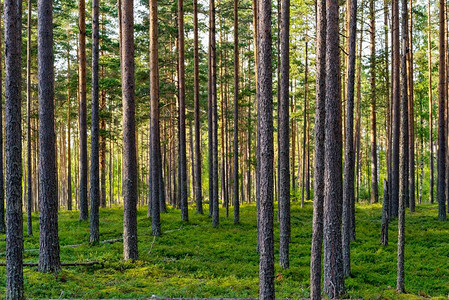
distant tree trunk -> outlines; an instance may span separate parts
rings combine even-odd
[[[429,193],[430,203],[434,204],[434,165],[433,142],[433,111],[432,74],[432,61],[431,38],[431,14],[430,9],[431,5],[430,0],[428,2],[427,18],[428,34],[427,36],[428,40],[428,88],[429,110],[429,139],[430,161],[430,182]]]
[[[88,218],[87,181],[88,177],[87,173],[88,171],[87,142],[87,129],[86,86],[86,35],[85,12],[85,0],[79,0],[79,132],[80,136],[79,141],[80,150],[79,165],[79,179],[80,177],[79,186],[80,220],[87,220]]]
[[[151,165],[150,174],[150,196],[152,223],[152,233],[155,237],[161,235],[160,214],[160,189],[162,174],[161,162],[159,160],[161,154],[160,151],[160,146],[159,95],[159,81],[158,50],[158,35],[157,0],[150,0],[149,4],[150,12],[150,27],[149,31],[150,39],[150,58],[149,62],[150,66],[150,118],[150,167]]]
[[[280,242],[279,262],[282,268],[289,268],[289,246],[291,237],[290,214],[290,167],[289,163],[290,159],[289,150],[289,104],[290,100],[289,93],[289,67],[290,65],[289,58],[290,0],[281,0],[281,7],[280,20],[281,24],[280,37],[280,78],[277,80],[280,80],[279,107],[279,147],[278,151],[279,167],[279,211],[280,233]]]
[[[325,131],[326,103],[326,45],[327,27],[326,0],[318,0],[316,9],[317,17],[316,61],[316,94],[315,117],[315,137],[314,180],[313,220],[312,246],[311,247],[310,288],[312,300],[321,299],[321,263],[323,236],[323,223],[324,175],[325,168],[324,163]]]
[[[378,174],[377,151],[377,144],[376,121],[376,61],[375,38],[375,7],[374,0],[370,0],[370,24],[371,49],[370,66],[371,104],[371,199],[370,203],[378,203]]]
[[[68,161],[67,168],[67,208],[69,211],[72,210],[72,193],[71,160],[71,96],[69,82],[70,84],[70,47],[67,47],[67,101],[68,105],[67,120],[67,163]]]
[[[390,195],[390,202],[391,212],[390,217],[394,218],[398,216],[399,190],[399,157],[400,117],[400,92],[399,87],[400,83],[399,76],[399,47],[400,49],[399,40],[399,0],[392,0],[392,14],[393,18],[392,25],[392,79],[393,117],[392,150],[392,173]]]
[[[184,53],[185,49],[184,42],[184,7],[183,0],[178,0],[178,57],[179,61],[178,62],[179,97],[179,134],[180,138],[179,143],[179,159],[180,185],[181,219],[184,221],[188,221],[187,183],[187,165],[186,146],[186,142],[185,105],[185,76]]]
[[[354,96],[355,74],[356,39],[356,30],[357,26],[356,22],[357,6],[357,0],[352,0],[350,3],[350,11],[348,48],[349,52],[348,63],[348,70],[347,99],[346,103],[347,113],[346,121],[345,148],[344,181],[343,197],[342,232],[343,262],[344,275],[349,276],[351,272],[350,265],[350,252],[351,230],[351,212],[352,214],[351,206],[354,199],[354,152],[353,148],[354,144],[353,138],[354,126]]]
[[[58,272],[60,269],[60,252],[58,232],[58,198],[55,148],[54,99],[54,61],[53,48],[48,46],[53,44],[53,0],[40,0],[38,3],[38,64],[39,98],[39,179],[40,236],[39,270],[42,272]]]
[[[27,126],[27,187],[27,232],[30,237],[33,233],[32,226],[32,215],[31,217],[32,209],[32,179],[31,156],[31,122],[30,120],[32,95],[31,94],[31,32],[32,2],[28,0],[27,25],[27,114],[26,118]]]
[[[337,0],[328,0],[326,4],[327,13],[326,68],[326,113],[325,132],[324,177],[325,179],[324,186],[324,292],[331,298],[337,298],[344,294],[345,289],[342,259],[341,224],[342,206],[342,146],[341,123],[341,104],[339,94],[339,77],[340,69],[339,65],[340,61],[339,48],[339,5]]]
[[[257,86],[259,99],[258,124],[258,134],[260,138],[259,151],[259,164],[260,202],[259,206],[260,222],[259,234],[260,240],[259,299],[275,299],[274,278],[274,235],[273,230],[274,214],[273,191],[273,159],[274,155],[273,142],[273,110],[272,87],[272,60],[271,11],[271,0],[263,0],[259,2],[258,14],[258,27],[257,32],[258,52],[259,62],[257,70],[258,76],[258,82]]]
[[[137,231],[137,175],[137,168],[135,126],[135,99],[134,58],[134,33],[133,26],[134,22],[133,15],[133,0],[123,0],[121,4],[121,15],[122,19],[120,20],[123,32],[121,49],[123,50],[121,62],[122,82],[123,120],[123,152],[124,178],[123,186],[124,208],[124,217],[123,224],[124,232],[123,236],[124,256],[124,260],[134,260],[138,258]]]
[[[239,57],[238,34],[238,0],[234,0],[234,121],[234,183],[234,224],[239,224],[239,208],[240,204],[239,193],[239,166],[238,162],[239,158],[239,147],[238,132],[239,128],[238,124],[239,120],[238,116],[239,114],[239,107],[238,103],[239,97]]]
[[[388,184],[386,180],[384,180],[383,192],[384,194],[382,210],[382,215],[381,236],[381,244],[385,246],[389,245],[388,244],[388,228],[389,218],[388,214],[389,204],[389,197]]]
[[[439,1],[439,54],[439,85],[438,89],[439,95],[438,112],[439,110],[438,127],[438,137],[437,170],[438,177],[437,182],[437,195],[439,207],[439,215],[438,213],[439,220],[444,221],[446,220],[445,198],[445,180],[446,156],[445,123],[445,119],[446,89],[446,79],[445,56],[445,2],[442,0]]]
[[[193,4],[194,14],[193,18],[194,26],[194,107],[195,129],[195,154],[194,156],[196,160],[194,163],[195,175],[195,197],[197,213],[199,214],[203,214],[202,196],[202,163],[201,149],[200,116],[200,107],[199,66],[199,53],[198,30],[198,0],[194,0]]]
[[[99,0],[93,0],[92,3],[92,91],[91,132],[91,158],[90,191],[91,204],[90,217],[90,243],[99,243],[99,216],[100,194],[99,162]]]
[[[307,84],[308,76],[308,42],[306,39],[305,52],[305,80],[304,78],[305,84],[304,104],[303,127],[303,163],[302,170],[303,168],[302,181],[302,190],[301,207],[305,206],[304,205],[304,196],[306,184],[306,177],[305,179],[306,171],[306,158],[307,152],[306,154],[307,140],[307,113],[308,103],[307,105],[308,98],[307,100],[308,92],[308,82]]]
[[[24,299],[23,272],[22,259],[23,247],[22,199],[22,170],[16,166],[22,166],[22,147],[21,140],[22,136],[21,127],[21,55],[22,41],[21,30],[22,26],[21,21],[22,1],[14,0],[4,0],[5,33],[5,64],[6,68],[5,85],[6,148],[6,211],[7,217],[6,232],[6,249],[7,253],[6,258],[7,262],[6,271],[6,299]]]

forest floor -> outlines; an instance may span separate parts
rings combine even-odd
[[[246,205],[241,208],[241,225],[234,226],[231,207],[229,219],[225,217],[225,209],[220,210],[220,227],[212,228],[206,205],[204,215],[198,215],[190,209],[189,222],[184,224],[180,219],[180,211],[172,209],[161,216],[163,235],[157,238],[151,237],[151,220],[146,218],[146,207],[140,208],[138,214],[138,231],[140,260],[132,263],[122,261],[122,242],[106,243],[93,246],[88,245],[89,231],[89,222],[78,222],[78,212],[59,212],[59,228],[62,262],[75,262],[98,261],[102,264],[87,266],[67,266],[58,274],[39,274],[36,267],[24,266],[25,293],[27,298],[148,298],[154,295],[162,297],[203,297],[249,298],[258,296],[258,255],[256,251],[256,209],[254,205]],[[399,298],[439,297],[447,299],[449,293],[449,222],[438,222],[436,205],[419,205],[415,213],[406,212],[405,285],[408,293]],[[390,226],[390,244],[386,247],[380,246],[381,206],[360,204],[356,208],[356,241],[351,244],[352,268],[352,277],[346,280],[347,298],[382,299],[395,299],[396,269],[397,226],[394,221]],[[292,203],[292,236],[290,269],[284,271],[276,263],[276,297],[297,299],[309,296],[309,272],[312,216],[312,203],[308,201],[302,210],[297,202]],[[122,233],[122,209],[118,208],[100,209],[100,224],[101,240],[118,239]],[[25,250],[24,262],[38,262],[38,214],[33,214],[34,235],[24,239]],[[0,270],[0,296],[4,297],[6,273],[4,265]],[[0,262],[6,260],[4,235],[0,235]],[[276,262],[278,258],[279,224],[275,222]],[[82,244],[76,247],[67,247],[76,244]]]

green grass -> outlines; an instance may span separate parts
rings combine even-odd
[[[104,265],[73,267],[66,267],[58,274],[40,274],[36,268],[24,267],[25,293],[30,298],[141,298],[155,295],[163,297],[258,297],[258,255],[256,251],[256,206],[243,206],[241,210],[241,225],[234,226],[232,216],[226,219],[222,210],[219,228],[212,228],[210,218],[206,215],[197,215],[190,209],[190,223],[182,223],[179,210],[171,210],[161,216],[163,236],[155,239],[151,236],[151,220],[146,218],[146,208],[139,209],[138,220],[139,248],[140,260],[133,263],[122,261],[122,242],[94,246],[88,246],[89,222],[78,222],[78,212],[63,211],[59,215],[59,228],[62,262],[100,260]],[[449,222],[437,222],[437,205],[419,205],[415,214],[407,213],[406,222],[406,254],[405,259],[406,289],[408,293],[400,298],[436,297],[447,298],[449,293]],[[357,205],[356,213],[357,225],[356,234],[357,240],[351,244],[353,277],[346,279],[348,297],[370,299],[399,298],[395,291],[396,277],[396,255],[397,225],[390,224],[390,244],[387,248],[380,245],[381,205]],[[276,291],[279,298],[297,298],[308,297],[312,205],[309,201],[302,210],[296,201],[292,207],[291,269],[283,270],[276,263]],[[122,237],[122,210],[118,208],[100,210],[100,228],[102,240]],[[38,216],[33,214],[34,237],[25,237],[25,249],[35,249],[24,253],[24,261],[29,262],[38,262]],[[5,267],[0,267],[0,293],[4,298],[5,284]],[[0,261],[6,261],[4,235],[0,235]],[[278,259],[279,234],[278,223],[275,224],[276,260]],[[69,248],[63,245],[84,243],[81,247]]]

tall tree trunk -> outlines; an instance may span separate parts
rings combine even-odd
[[[198,0],[194,0],[193,4],[194,14],[193,18],[194,26],[194,107],[195,129],[195,154],[194,156],[196,160],[194,163],[195,175],[195,198],[197,213],[199,214],[203,214],[202,196],[202,163],[201,149],[200,116],[200,105],[199,66],[199,53],[198,30]]]
[[[430,0],[428,2],[427,19],[428,33],[427,38],[428,36],[428,83],[429,115],[429,139],[430,161],[430,184],[429,182],[430,203],[434,204],[434,165],[433,142],[433,103],[432,80],[432,60],[431,37],[431,14],[430,9],[431,5]]]
[[[351,213],[352,213],[351,206],[354,199],[354,152],[353,148],[354,144],[353,138],[354,116],[354,97],[355,75],[356,37],[356,30],[357,26],[356,22],[357,6],[357,0],[352,0],[350,4],[350,11],[348,47],[349,52],[348,63],[348,73],[347,77],[348,81],[347,88],[347,103],[346,107],[347,109],[345,143],[345,151],[344,178],[343,201],[342,228],[343,266],[345,276],[349,276],[351,272],[350,263],[351,220],[352,222]]]
[[[398,220],[398,248],[397,253],[398,257],[397,262],[397,290],[400,294],[405,292],[404,281],[404,253],[405,231],[405,206],[409,199],[409,144],[408,99],[408,88],[407,65],[407,58],[409,49],[408,38],[408,10],[407,6],[408,0],[402,0],[402,18],[401,22],[402,44],[401,71],[402,87],[401,110],[401,116],[400,153],[400,178],[399,197]]]
[[[60,252],[58,232],[58,198],[56,166],[55,145],[54,100],[54,61],[53,48],[48,46],[53,44],[53,0],[40,0],[38,3],[38,64],[39,98],[39,182],[40,231],[40,243],[39,270],[42,272],[58,272],[60,269]]]
[[[184,53],[185,49],[184,42],[184,7],[183,0],[178,0],[178,64],[179,104],[179,155],[180,188],[181,218],[184,221],[188,221],[187,183],[187,166],[186,143],[186,127],[185,120],[186,116],[185,111],[186,111],[185,104],[185,76]]]
[[[21,23],[22,1],[18,0],[4,0],[5,31],[5,64],[6,68],[5,85],[6,148],[6,222],[7,220],[6,229],[6,249],[7,253],[6,258],[7,262],[6,271],[6,299],[24,299],[23,272],[22,262],[23,244],[22,201],[22,173],[21,168],[16,167],[22,165],[21,124],[21,47],[22,49]]]
[[[31,1],[28,1],[27,24],[27,114],[26,118],[27,126],[27,185],[27,207],[26,205],[27,213],[27,232],[30,237],[33,231],[32,228],[32,215],[31,217],[32,209],[32,180],[31,157],[31,124],[30,120],[32,95],[31,94],[31,22],[32,12],[31,14],[32,5]]]
[[[326,104],[326,48],[327,27],[326,0],[317,1],[316,15],[317,23],[316,56],[316,94],[315,117],[315,145],[314,174],[315,178],[314,183],[313,218],[313,227],[311,253],[310,288],[312,300],[321,299],[321,264],[323,237],[323,223],[324,175],[325,168],[324,164],[325,130]]]
[[[70,47],[67,47],[67,101],[68,105],[67,120],[67,173],[67,208],[69,211],[72,210],[72,190],[71,157],[71,101],[70,84],[69,86],[70,80]]]
[[[87,145],[87,129],[86,86],[86,35],[85,12],[85,0],[79,0],[79,75],[79,132],[80,136],[79,141],[80,152],[79,163],[79,194],[80,216],[80,220],[88,220],[88,209],[87,186],[88,174],[87,176],[88,168]]]
[[[240,203],[239,194],[239,166],[238,162],[239,158],[239,142],[238,137],[239,123],[239,107],[238,103],[239,97],[239,64],[238,27],[238,0],[234,0],[234,121],[234,175],[233,181],[234,187],[234,224],[239,224],[239,207]]]
[[[408,119],[409,137],[409,201],[408,201],[411,213],[415,211],[415,148],[414,125],[414,102],[413,79],[413,41],[412,26],[413,22],[412,5],[412,0],[410,0],[410,27],[407,33],[408,37],[408,45],[409,49],[408,54],[408,73],[407,80],[409,81],[408,86],[408,111],[409,115]]]
[[[150,39],[150,58],[149,62],[150,66],[150,123],[150,166],[153,166],[150,170],[150,194],[152,225],[152,233],[155,237],[161,235],[160,214],[160,190],[162,167],[161,163],[159,160],[161,154],[160,151],[160,136],[159,85],[158,46],[158,27],[157,0],[150,0],[149,4],[150,12],[150,27],[149,31]]]
[[[259,292],[259,299],[275,299],[274,280],[274,235],[273,230],[274,214],[273,191],[273,159],[274,155],[273,142],[273,110],[272,87],[272,60],[271,9],[271,0],[263,0],[259,2],[257,35],[259,63],[257,68],[258,78],[257,90],[259,99],[258,112],[258,134],[260,138],[259,151],[260,151],[258,165],[259,163],[260,202],[259,206],[260,222],[259,235],[260,251]]]
[[[378,174],[377,151],[376,114],[376,61],[375,38],[375,7],[374,0],[370,0],[370,30],[371,46],[370,69],[371,100],[371,199],[370,203],[378,203]]]
[[[279,162],[279,211],[280,233],[280,242],[279,262],[282,268],[289,268],[289,247],[291,236],[290,213],[290,167],[289,163],[290,159],[289,152],[289,104],[290,100],[289,93],[289,71],[290,66],[289,55],[290,12],[290,0],[281,0],[281,10],[280,17],[281,26],[280,35],[280,79],[279,108],[279,127],[278,131],[279,137],[279,152],[278,156]]]
[[[2,102],[3,104],[2,95],[3,95],[2,90],[3,86],[4,85],[0,84],[0,232],[3,233],[6,231],[5,216],[5,202],[4,179],[4,172],[3,151],[3,115]],[[2,34],[0,34],[0,82],[3,82],[3,78],[2,74],[3,70],[2,63]],[[0,32],[2,32],[2,21],[0,17]],[[1,2],[0,4],[0,16],[2,11]]]
[[[134,22],[133,15],[133,0],[123,0],[121,4],[121,21],[122,30],[121,49],[123,50],[121,60],[123,115],[123,151],[124,179],[123,186],[124,208],[123,233],[124,256],[124,260],[134,260],[138,258],[137,231],[137,182],[138,178],[137,173],[137,167],[135,127],[135,99],[134,58],[134,33],[133,26]]]
[[[324,291],[331,298],[338,298],[345,292],[343,267],[342,260],[341,220],[342,210],[342,145],[341,122],[341,105],[339,89],[340,58],[339,51],[339,5],[337,0],[328,0],[326,4],[327,15],[326,66],[326,102],[325,145],[324,164],[325,168],[324,175],[325,180],[324,189]]]
[[[91,203],[90,218],[90,243],[99,243],[99,216],[100,194],[99,163],[99,0],[93,0],[92,3],[92,87],[91,98],[92,103],[91,120],[91,154],[90,187],[90,199]]]
[[[391,212],[390,216],[394,218],[398,216],[399,192],[399,157],[400,117],[400,92],[399,87],[400,83],[399,76],[399,47],[400,49],[399,40],[399,0],[392,0],[392,15],[393,17],[392,28],[392,84],[393,112],[392,155],[392,171],[390,195],[390,202]]]
[[[445,108],[447,91],[446,90],[446,79],[445,56],[445,1],[440,0],[439,5],[440,5],[439,10],[439,84],[438,88],[439,96],[438,110],[439,114],[438,123],[438,142],[437,165],[437,171],[438,175],[437,184],[437,195],[439,207],[439,215],[438,213],[439,220],[444,221],[446,220],[445,197],[445,184],[446,152],[445,127]]]

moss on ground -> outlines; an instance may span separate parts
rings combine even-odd
[[[241,208],[241,224],[234,226],[232,217],[224,218],[225,212],[221,210],[220,227],[212,228],[210,218],[206,215],[196,215],[193,209],[189,211],[190,223],[183,223],[180,219],[180,211],[171,209],[161,216],[163,235],[157,238],[151,237],[151,220],[146,218],[146,208],[140,208],[138,215],[139,252],[140,260],[133,263],[122,261],[122,242],[89,246],[89,222],[78,222],[78,212],[59,212],[59,227],[62,262],[99,260],[103,265],[66,267],[58,274],[40,274],[35,267],[24,267],[26,297],[34,298],[142,298],[154,295],[162,297],[258,297],[258,255],[256,251],[256,206],[246,205]],[[437,221],[437,205],[420,205],[414,214],[407,212],[406,223],[405,273],[407,294],[398,296],[395,291],[396,277],[396,254],[397,226],[394,221],[390,226],[390,244],[387,248],[380,245],[381,205],[360,205],[356,208],[356,241],[352,243],[352,277],[345,280],[349,298],[382,299],[437,297],[447,299],[449,292],[449,222]],[[291,269],[283,270],[276,264],[276,297],[296,299],[309,296],[309,271],[312,207],[309,201],[302,210],[295,201],[292,207],[292,226]],[[122,208],[100,209],[100,228],[102,240],[120,238],[122,233]],[[25,237],[24,261],[29,262],[38,262],[38,234],[36,230],[33,237]],[[6,276],[5,267],[0,267],[0,294],[4,297]],[[4,235],[0,235],[0,261],[6,261]],[[276,222],[275,238],[276,244],[276,259],[278,258],[279,230]],[[34,229],[38,229],[38,216],[33,214]],[[64,245],[84,244],[73,249]]]

